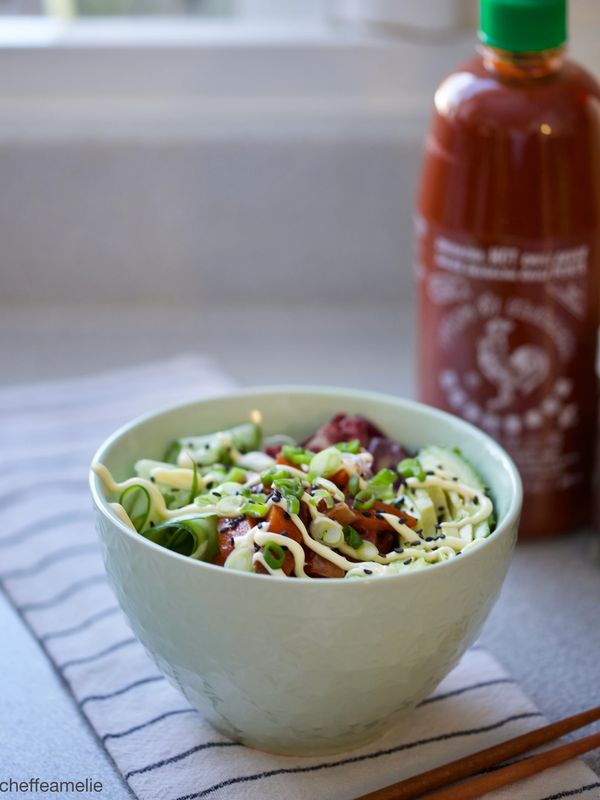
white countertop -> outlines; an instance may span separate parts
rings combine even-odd
[[[208,313],[189,309],[92,309],[5,311],[0,317],[0,383],[6,385],[52,377],[71,376],[197,350],[211,353],[241,385],[279,383],[312,383],[361,387],[408,396],[414,395],[412,317],[406,310],[387,303],[337,310],[312,308],[284,309],[215,309]],[[483,631],[482,640],[551,720],[562,717],[598,703],[600,668],[600,559],[600,532],[579,534],[539,543],[520,542],[503,592]],[[58,779],[91,777],[104,783],[104,797],[117,800],[131,795],[43,653],[5,598],[0,595],[0,629],[3,634],[0,662],[3,689],[0,707],[0,747],[4,777]],[[588,763],[600,774],[600,754],[588,754]],[[352,331],[351,348],[343,348],[343,331]]]

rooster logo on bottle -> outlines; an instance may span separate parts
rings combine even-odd
[[[489,383],[496,387],[496,395],[487,401],[486,406],[489,411],[501,411],[512,405],[519,396],[527,396],[543,383],[550,373],[550,360],[548,354],[539,346],[528,344],[521,345],[511,350],[509,336],[515,326],[514,322],[501,316],[487,320],[483,335],[477,343],[476,358],[479,370]]]

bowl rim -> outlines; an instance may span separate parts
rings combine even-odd
[[[89,487],[97,511],[109,522],[138,544],[153,549],[164,557],[179,561],[191,568],[205,570],[242,580],[265,581],[272,586],[274,582],[283,583],[287,586],[314,586],[324,585],[363,586],[398,580],[423,580],[425,575],[434,574],[441,569],[449,570],[482,552],[501,537],[505,536],[518,522],[521,510],[523,492],[521,479],[515,463],[503,447],[482,430],[455,415],[418,401],[381,392],[324,385],[282,384],[238,388],[216,395],[161,406],[153,411],[138,415],[115,430],[98,447],[92,459],[89,470]],[[124,524],[109,506],[109,501],[100,489],[101,482],[99,476],[92,470],[93,465],[102,461],[103,454],[133,429],[153,419],[208,402],[216,403],[234,398],[247,399],[265,395],[311,395],[390,403],[397,406],[400,411],[406,409],[438,418],[481,439],[485,446],[493,451],[510,480],[511,494],[508,508],[491,535],[485,538],[479,546],[461,554],[461,560],[453,559],[432,564],[428,568],[402,573],[362,578],[358,580],[345,580],[338,578],[320,578],[300,577],[290,581],[288,577],[268,575],[225,569],[221,566],[194,559],[167,549],[141,535]]]

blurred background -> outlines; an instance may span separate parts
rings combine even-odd
[[[87,372],[193,350],[211,350],[226,370],[243,383],[295,380],[360,385],[407,394],[413,393],[411,354],[413,297],[412,244],[413,195],[433,92],[442,75],[473,51],[476,0],[138,0],[3,0],[0,4],[0,381],[8,383]],[[597,0],[571,0],[571,50],[593,72],[600,73]],[[351,351],[336,353],[330,342],[353,330]],[[276,362],[263,356],[276,349],[288,354]]]

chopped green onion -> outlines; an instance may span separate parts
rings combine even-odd
[[[342,461],[340,452],[334,447],[330,447],[314,455],[311,460],[309,470],[311,475],[326,477],[334,475],[341,467]]]
[[[247,475],[245,470],[239,467],[232,467],[229,471],[227,475],[227,480],[231,482],[240,483],[244,483]]]
[[[233,496],[229,495],[222,498],[216,503],[216,510],[219,516],[224,517],[236,517],[240,516],[247,500],[241,496]]]
[[[361,448],[360,441],[356,439],[345,442],[339,442],[333,446],[341,452],[355,454],[359,453]]]
[[[238,483],[226,481],[221,484],[219,484],[217,488],[211,491],[216,492],[222,496],[247,496],[250,494],[248,490],[244,488]]]
[[[363,540],[360,546],[356,548],[357,554],[361,559],[366,561],[371,560],[379,554],[377,547],[373,543],[369,541]]]
[[[348,546],[356,550],[362,545],[363,541],[359,533],[351,526],[344,526],[343,531],[344,540]]]
[[[350,495],[355,496],[359,490],[360,486],[360,480],[359,475],[355,473],[350,476],[347,486],[347,491]]]
[[[267,513],[267,508],[266,504],[258,502],[249,501],[245,503],[242,509],[242,514],[245,516],[249,516],[253,518],[264,518]]]
[[[266,487],[271,485],[275,479],[280,478],[291,478],[291,474],[286,470],[279,467],[272,467],[261,475],[261,480],[262,484]]]
[[[285,444],[282,448],[281,453],[286,460],[298,466],[310,463],[314,454],[314,453],[303,448]]]
[[[274,570],[280,569],[283,565],[285,557],[285,553],[282,547],[277,543],[271,540],[270,540],[265,543],[263,551],[263,558],[270,568]]]
[[[398,477],[397,473],[390,469],[384,468],[378,472],[369,482],[369,485],[382,485],[389,486],[393,484]]]
[[[338,547],[344,540],[343,530],[339,523],[324,516],[321,516],[314,519],[311,523],[310,528],[310,532],[314,539],[323,543],[330,547]]]
[[[304,486],[301,480],[297,478],[276,478],[273,482],[272,486],[282,494],[282,495],[287,496],[291,495],[300,498],[304,492]]]
[[[234,549],[227,557],[224,563],[224,567],[230,569],[238,571],[251,572],[253,563],[251,549],[243,547],[243,548]]]
[[[310,501],[311,505],[318,506],[319,502],[324,501],[327,508],[331,508],[334,506],[335,502],[333,498],[327,490],[323,489],[315,490]]]
[[[364,489],[357,493],[354,499],[354,506],[360,511],[364,511],[370,509],[373,505],[376,499],[376,498],[370,490]]]
[[[148,521],[151,511],[152,506],[150,494],[147,488],[141,485],[136,485],[127,486],[121,493],[118,499],[119,504],[123,507],[137,531],[141,532]]]
[[[291,495],[292,496],[287,497],[287,510],[290,515],[295,515],[299,514],[300,510],[300,503],[299,499],[295,496]]]
[[[425,480],[426,475],[424,470],[417,458],[405,458],[397,465],[397,472],[405,478],[415,477],[420,481]]]

